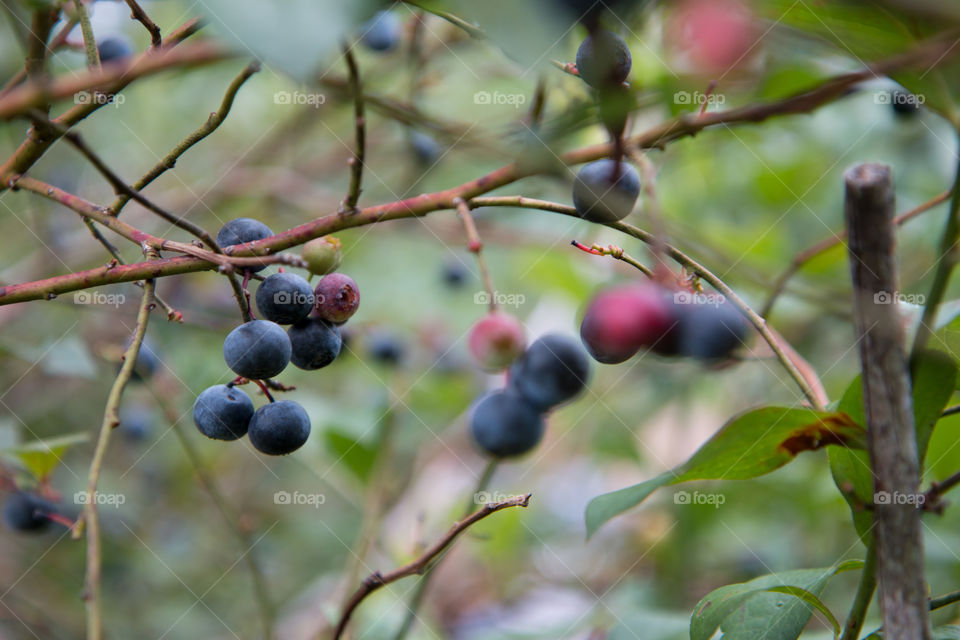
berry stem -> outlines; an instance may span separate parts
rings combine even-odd
[[[267,385],[263,380],[257,379],[253,381],[262,391],[269,401],[271,403],[276,402],[271,394]]]
[[[475,254],[483,285],[489,301],[489,309],[491,313],[496,311],[497,305],[494,287],[487,263],[482,251],[483,244],[470,210],[470,206],[463,198],[456,198],[454,201],[458,215],[462,221],[468,238],[468,250]]]

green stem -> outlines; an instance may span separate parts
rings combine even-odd
[[[88,66],[93,69],[99,70],[101,66],[99,54],[89,14],[83,0],[74,0],[74,3],[81,28],[83,39],[85,52]]]
[[[840,640],[857,640],[860,633],[876,587],[876,554],[875,541],[871,539],[864,562],[857,591],[841,636]]]
[[[417,618],[417,612],[426,594],[433,571],[443,558],[443,554],[424,572],[407,606],[407,613],[401,626],[393,637],[393,640],[403,640],[412,627]],[[485,490],[492,478],[499,464],[499,460],[491,459],[486,466],[479,480],[473,493],[469,497],[462,517],[469,515],[476,507],[476,494]]]

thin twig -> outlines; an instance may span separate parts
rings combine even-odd
[[[343,47],[344,57],[348,67],[350,91],[353,97],[354,113],[355,144],[352,156],[349,161],[351,173],[348,193],[342,203],[341,211],[347,213],[354,213],[357,205],[362,188],[362,181],[366,149],[366,128],[363,89],[358,66],[351,45],[345,43]]]
[[[936,482],[932,482],[930,487],[924,494],[924,500],[922,506],[924,510],[940,514],[943,510],[942,496],[955,487],[960,484],[960,470],[942,481]]]
[[[102,68],[99,53],[90,18],[84,0],[73,0],[74,5],[81,29],[88,68],[98,71]]]
[[[532,494],[528,494],[493,503],[488,503],[472,514],[458,522],[439,540],[430,547],[417,559],[386,574],[375,572],[365,579],[349,601],[343,612],[333,635],[334,640],[339,640],[342,636],[353,612],[366,597],[383,586],[409,576],[421,574],[431,562],[456,540],[458,536],[474,524],[498,511],[513,507],[527,507]]]
[[[470,205],[461,198],[457,198],[455,202],[457,212],[464,226],[468,240],[468,250],[475,254],[483,285],[488,297],[488,306],[491,313],[496,311],[497,303],[491,275],[485,258],[482,252],[482,241],[479,236],[475,222],[470,211]]]
[[[876,539],[872,537],[867,547],[866,555],[859,579],[857,591],[841,635],[840,640],[858,640],[867,613],[876,587]]]
[[[605,247],[595,244],[589,247],[575,240],[571,240],[571,245],[589,254],[603,256],[609,256],[629,264],[637,269],[650,278],[654,278],[654,272],[628,254],[620,247],[612,244]]]
[[[960,602],[960,591],[955,591],[929,600],[930,610],[935,610],[955,603]]]
[[[125,387],[132,375],[137,357],[145,334],[153,301],[155,282],[147,279],[144,287],[133,336],[123,355],[123,362],[109,394],[88,477],[86,499],[83,510],[83,526],[86,530],[87,550],[84,596],[87,613],[87,640],[101,640],[103,635],[101,584],[101,546],[96,494],[100,474],[112,431],[119,423],[119,404]]]
[[[159,28],[149,17],[146,13],[135,0],[126,0],[127,5],[131,8],[131,18],[140,22],[147,30],[150,34],[151,38],[151,46],[158,49],[162,44],[161,32]]]
[[[419,2],[415,0],[402,0],[406,3],[417,7],[453,24],[463,30],[473,38],[480,39],[484,39],[486,35],[483,30],[463,19],[449,12],[424,6]]]

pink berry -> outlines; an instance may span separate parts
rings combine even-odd
[[[511,364],[517,357],[523,353],[525,346],[525,334],[523,326],[514,316],[500,312],[492,312],[477,322],[471,329],[468,340],[469,347],[473,356],[483,369],[491,371],[502,370]]]
[[[674,323],[667,292],[659,286],[644,283],[617,287],[599,293],[590,302],[581,325],[581,339],[588,352],[599,362],[606,364],[616,364],[626,361],[641,349],[654,346],[667,335]]]
[[[342,323],[347,321],[355,312],[359,306],[360,298],[359,290],[354,280],[342,273],[331,273],[320,279],[314,291],[315,297],[315,311],[317,316],[332,323]]]

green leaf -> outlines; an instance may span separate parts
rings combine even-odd
[[[585,514],[588,538],[606,521],[640,503],[658,488],[693,480],[716,479],[747,479],[766,474],[786,464],[802,451],[818,449],[831,444],[857,448],[865,445],[864,429],[843,413],[818,412],[800,408],[765,407],[745,413],[729,421],[684,464],[657,477],[640,484],[596,497],[589,503]]]
[[[2,452],[17,458],[37,479],[42,479],[48,476],[62,460],[64,454],[68,448],[74,445],[86,442],[88,438],[88,433],[76,433],[43,440],[37,440],[6,449]]]
[[[785,585],[784,586],[772,587],[767,591],[778,593],[782,593],[793,596],[807,603],[821,612],[833,628],[835,638],[839,636],[841,631],[840,623],[825,604],[814,594],[800,587]]]
[[[324,431],[324,440],[327,448],[339,463],[343,463],[364,485],[370,477],[377,455],[375,450],[344,432],[333,428],[329,428]]]
[[[814,608],[821,609],[837,629],[839,625],[819,597],[830,578],[841,572],[862,568],[862,562],[850,561],[831,567],[820,569],[797,570],[762,576],[747,582],[720,587],[703,598],[694,609],[690,626],[690,640],[708,640],[721,628],[724,640],[752,639],[762,637],[772,640],[791,640],[798,637],[812,615]]]
[[[912,383],[913,409],[917,432],[919,459],[924,460],[931,433],[954,392],[958,371],[957,362],[945,354],[935,351],[925,351],[918,355],[912,370]]]

